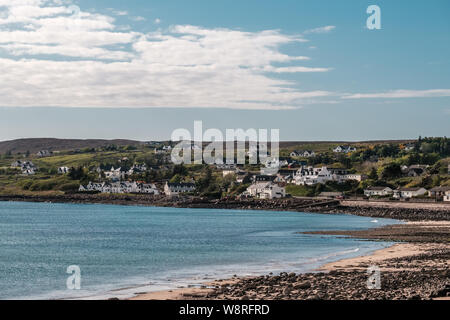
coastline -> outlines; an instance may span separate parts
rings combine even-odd
[[[192,199],[177,199],[170,202],[165,199],[160,206],[167,207],[207,208],[230,209],[229,206],[237,206],[237,209],[247,209],[281,211],[297,211],[330,214],[340,214],[345,213],[371,217],[396,218],[407,216],[409,221],[405,224],[355,231],[341,231],[311,232],[310,234],[353,237],[370,241],[392,241],[399,242],[390,247],[373,252],[368,255],[327,263],[313,272],[302,274],[265,275],[248,277],[238,277],[208,282],[199,287],[175,289],[138,294],[130,300],[154,300],[219,299],[233,300],[262,299],[429,299],[433,298],[446,299],[449,292],[447,279],[450,275],[448,264],[450,257],[448,245],[450,241],[450,211],[431,207],[428,203],[416,209],[398,207],[397,203],[391,208],[389,203],[371,207],[368,203],[357,202],[354,206],[337,201],[329,202],[324,206],[317,200],[294,199],[267,201],[255,200],[231,201]],[[402,292],[390,292],[386,295],[382,292],[368,292],[364,286],[367,279],[367,268],[370,262],[380,266],[381,272],[394,277],[387,283],[407,283]],[[117,203],[108,197],[100,204],[149,205],[135,202],[123,195],[124,203]],[[330,291],[323,288],[325,283],[327,288],[331,285],[339,289]],[[83,201],[57,201],[55,202],[86,203]],[[417,221],[416,213],[427,221]],[[416,284],[408,282],[407,278],[416,279]],[[411,262],[416,266],[410,269]],[[426,286],[432,282],[431,288]],[[29,198],[24,201],[35,200]],[[429,268],[431,264],[435,270]]]
[[[136,206],[170,207],[183,208],[225,209],[303,212],[329,214],[347,214],[377,218],[385,218],[408,221],[450,221],[450,203],[381,201],[355,200],[342,200],[311,198],[292,198],[267,200],[253,199],[210,199],[190,196],[178,197],[172,197],[135,194],[87,194],[73,193],[75,194],[39,195],[0,195],[0,201],[38,202],[89,204],[106,204]]]
[[[203,288],[184,288],[138,294],[128,300],[166,300],[211,299],[243,300],[262,299],[299,299],[314,300],[321,299],[330,300],[353,299],[431,299],[450,300],[450,289],[448,281],[450,274],[448,266],[450,259],[450,250],[448,245],[450,233],[450,221],[438,221],[436,222],[409,222],[393,231],[391,226],[363,231],[347,231],[345,235],[361,238],[365,232],[370,240],[382,240],[388,238],[396,238],[401,241],[402,233],[406,230],[412,235],[427,232],[429,237],[420,241],[410,239],[359,257],[342,259],[324,264],[314,272],[302,274],[263,275],[256,277],[238,277],[205,283]],[[366,289],[367,273],[367,268],[372,265],[379,267],[382,278],[382,285],[381,290],[370,290]],[[318,232],[315,234],[333,234],[333,232]],[[374,236],[373,230],[378,230],[378,237]]]

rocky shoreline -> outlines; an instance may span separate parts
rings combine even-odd
[[[354,202],[334,200],[295,198],[266,200],[252,199],[226,199],[214,200],[197,197],[181,197],[171,198],[163,196],[158,196],[138,194],[89,194],[76,193],[72,194],[46,195],[0,195],[0,201],[18,201],[41,202],[70,203],[109,204],[124,205],[137,205],[184,208],[240,209],[245,210],[259,210],[307,212],[330,214],[349,214],[361,216],[395,219],[409,221],[450,221],[450,205],[439,205],[414,203],[414,207],[402,207],[400,203],[392,203],[386,202],[386,206],[376,206],[362,201]]]
[[[392,268],[396,270],[381,273],[381,290],[368,290],[366,283],[368,278],[367,269],[368,265],[360,264],[356,267],[343,270],[333,270],[327,273],[323,272],[302,274],[286,273],[275,276],[268,275],[249,279],[243,279],[231,285],[224,284],[205,294],[184,295],[184,298],[240,300],[264,299],[275,300],[394,300],[429,299],[447,297],[450,293],[450,284],[448,280],[450,276],[450,271],[444,262],[439,265],[434,264],[432,268],[426,268],[427,263],[439,261],[441,262],[450,260],[450,251],[442,248],[432,250],[421,255],[385,260],[379,267],[387,267]],[[406,268],[417,268],[417,271],[406,270]]]
[[[382,207],[351,205],[337,205],[337,206],[326,208],[321,208],[317,210],[313,208],[308,212],[317,212],[331,214],[338,214],[344,212],[348,214],[377,218],[387,218],[408,221],[450,221],[450,205],[446,208],[419,208],[405,208],[389,206]]]
[[[388,300],[411,300],[450,299],[450,222],[427,222],[421,223],[413,222],[402,225],[391,226],[363,231],[331,232],[316,232],[316,234],[336,234],[376,240],[405,241],[388,248],[380,250],[371,255],[343,260],[331,263],[324,266],[317,272],[303,274],[285,273],[247,278],[235,278],[227,280],[218,280],[209,285],[213,288],[191,289],[183,289],[162,293],[151,293],[139,295],[133,299],[142,300],[163,299],[176,300],[197,299],[230,300]],[[380,270],[381,289],[371,289],[367,288],[368,272],[368,266],[377,266]]]

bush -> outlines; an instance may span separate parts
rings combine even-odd
[[[62,191],[67,192],[71,192],[78,191],[79,187],[79,184],[77,183],[67,183],[62,185],[58,188]]]
[[[293,196],[306,196],[304,197],[315,196],[316,194],[316,192],[314,187],[303,186],[299,185],[287,185],[286,188],[286,192],[292,195]]]
[[[33,183],[33,181],[31,180],[26,180],[20,183],[20,184],[23,190],[29,190],[31,186]]]
[[[383,170],[381,176],[383,177],[381,178],[387,179],[400,177],[402,174],[401,169],[399,164],[395,163],[391,163],[387,165],[386,165]]]
[[[30,191],[46,191],[51,190],[58,184],[54,181],[50,180],[45,180],[47,181],[39,181],[33,182],[29,188]]]
[[[201,196],[206,197],[210,199],[220,199],[222,195],[222,192],[220,191],[215,191],[211,192],[205,192],[201,194]]]

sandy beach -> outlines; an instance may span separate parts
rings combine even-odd
[[[265,275],[257,277],[243,278],[236,278],[205,283],[204,288],[182,288],[174,290],[146,293],[135,296],[130,300],[174,300],[197,299],[224,299],[229,300],[267,299],[271,300],[286,299],[300,299],[313,300],[320,299],[331,300],[354,299],[450,299],[450,284],[448,280],[450,276],[450,221],[427,221],[425,222],[411,222],[401,225],[389,226],[361,231],[316,232],[316,234],[332,234],[377,240],[404,241],[384,249],[378,250],[369,255],[327,263],[314,272],[303,274],[298,274]],[[366,284],[368,276],[367,268],[374,265],[380,269],[381,279],[381,290],[369,290]]]

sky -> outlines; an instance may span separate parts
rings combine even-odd
[[[91,0],[0,0],[0,140],[36,137],[159,140],[169,139],[174,129],[186,128],[192,131],[195,120],[202,120],[204,128],[280,129],[280,140],[322,140],[351,141],[416,138],[420,136],[450,136],[450,2],[446,0],[415,1],[311,0],[246,1],[198,0],[187,1]],[[380,9],[381,29],[368,29],[366,22],[371,14],[366,12],[369,5],[377,5]]]

